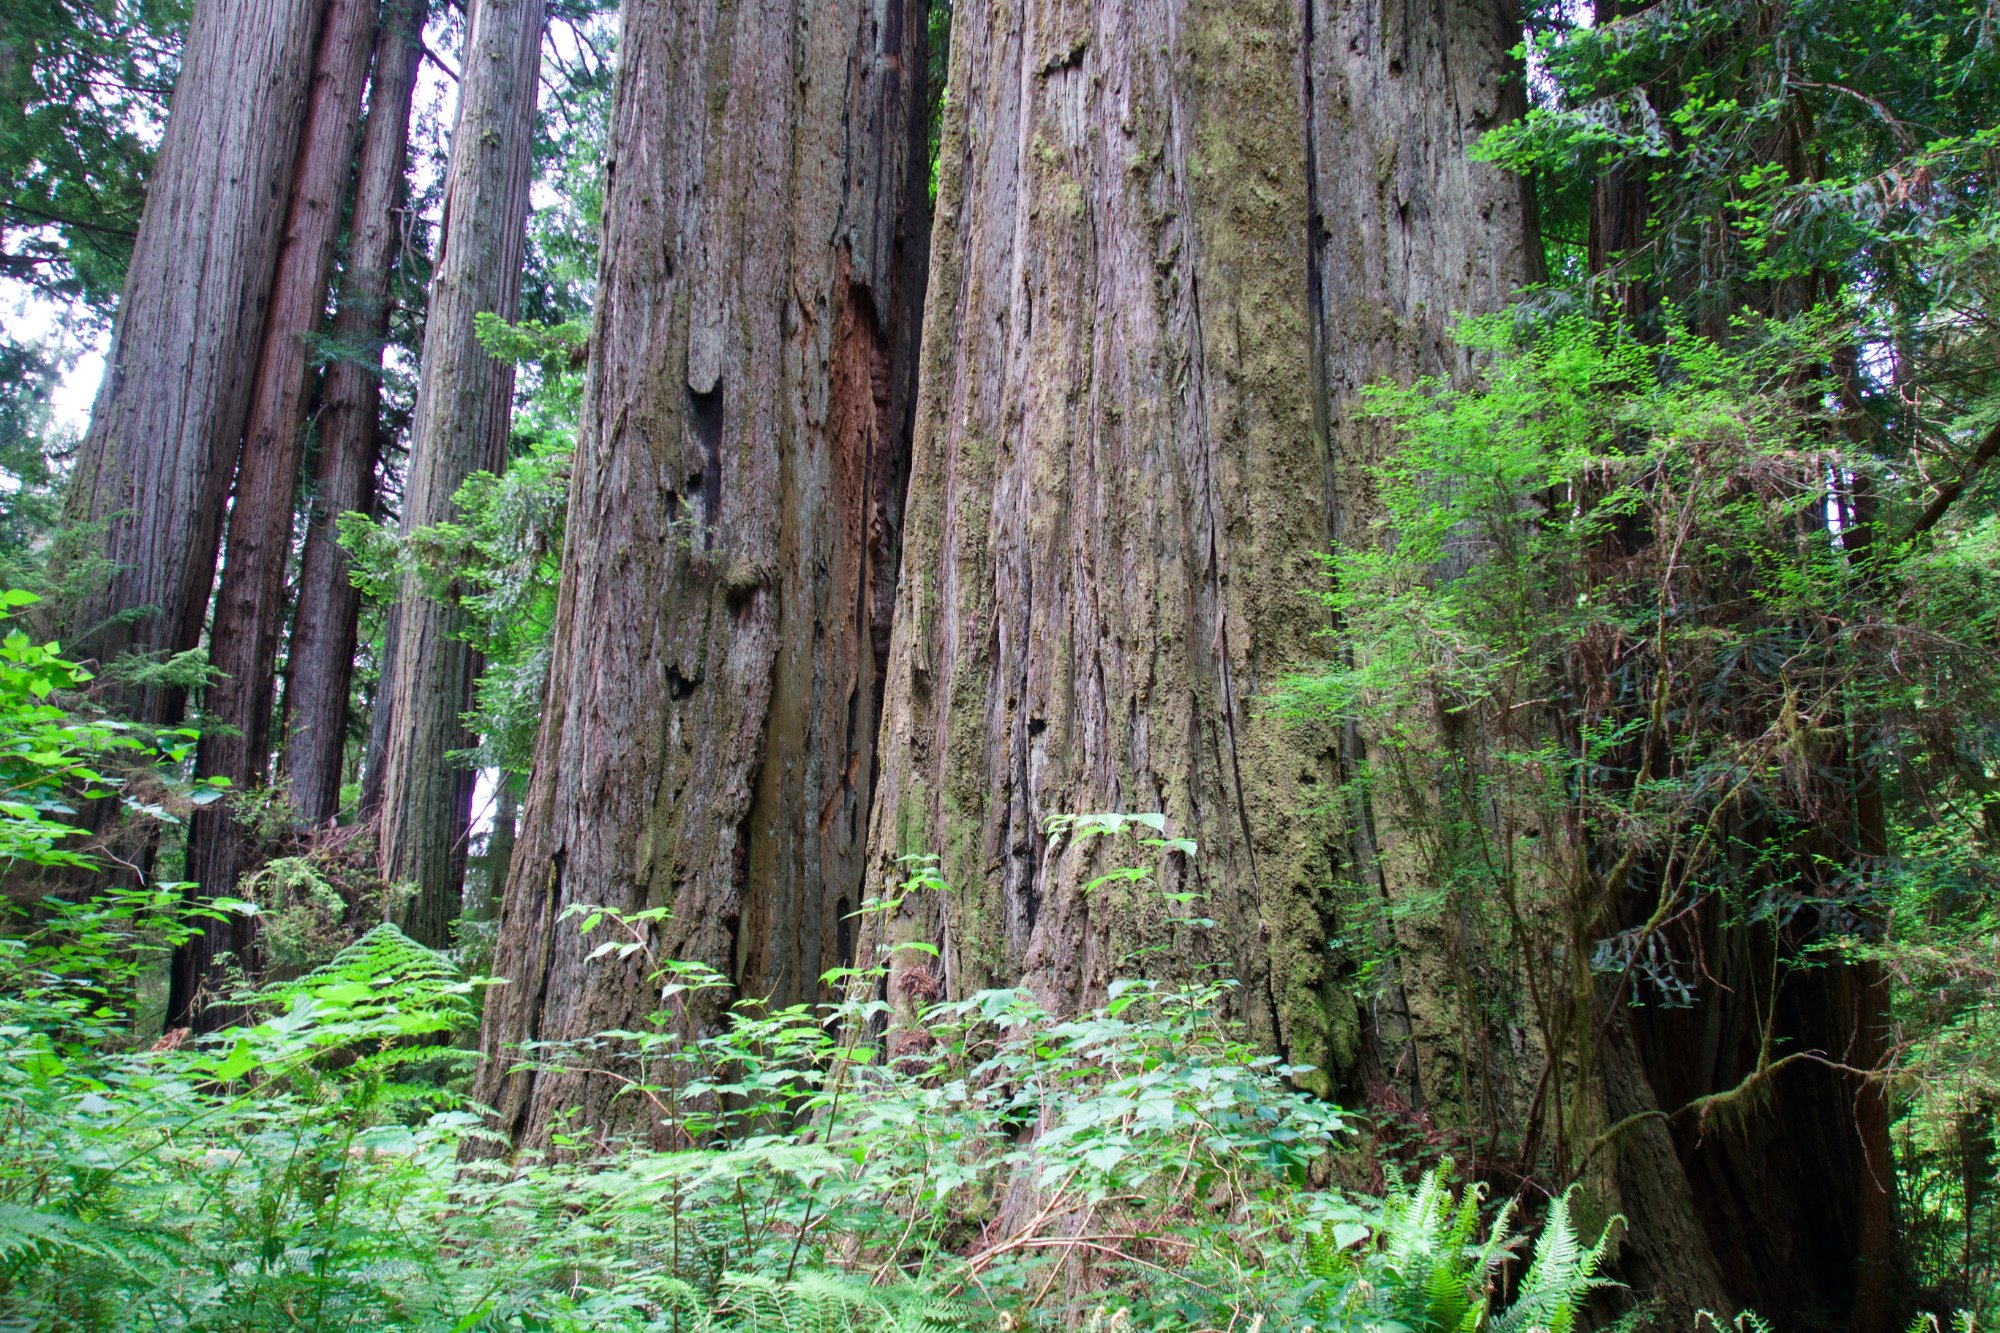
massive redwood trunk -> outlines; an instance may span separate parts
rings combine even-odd
[[[403,532],[455,518],[454,494],[470,473],[503,466],[512,402],[514,367],[488,355],[477,342],[474,317],[482,313],[515,318],[523,267],[544,12],[543,0],[471,0],[439,245],[427,307],[424,347],[401,516]],[[393,678],[384,685],[391,717],[378,833],[384,879],[412,890],[397,919],[411,936],[431,945],[444,945],[460,905],[473,774],[449,756],[473,742],[462,722],[478,662],[469,646],[456,637],[461,618],[453,607],[406,586],[398,611]]]
[[[305,507],[305,538],[292,632],[287,648],[282,770],[293,805],[306,824],[322,824],[336,815],[343,775],[360,598],[349,577],[349,559],[338,543],[337,520],[342,513],[373,511],[379,454],[382,357],[392,311],[391,281],[402,238],[398,215],[404,193],[411,104],[420,62],[425,0],[386,0],[373,55],[368,114],[358,166],[347,253],[331,332],[334,356],[323,377],[318,425],[318,457]]]
[[[612,126],[603,253],[590,376],[575,466],[548,706],[504,904],[495,969],[514,983],[489,996],[479,1091],[520,1143],[545,1144],[551,1115],[574,1105],[594,1129],[632,1123],[640,1107],[612,1100],[615,1082],[554,1075],[505,1077],[512,1044],[635,1027],[655,1004],[640,962],[584,961],[593,944],[558,916],[574,904],[673,909],[657,936],[661,956],[701,959],[727,972],[743,995],[811,998],[821,971],[839,960],[843,916],[859,902],[886,620],[895,575],[926,232],[924,137],[925,8],[913,0],[717,3],[627,0]]]
[[[85,528],[72,536],[79,575],[101,574],[95,589],[60,613],[62,637],[72,652],[107,660],[127,651],[172,652],[196,646],[207,608],[224,505],[244,426],[286,212],[292,168],[324,0],[201,0],[194,9],[170,112],[130,264],[107,368],[68,493],[66,519]],[[182,691],[155,687],[121,700],[135,715],[158,722],[178,717]]]
[[[1327,1003],[1323,920],[1333,869],[1337,751],[1326,729],[1288,727],[1262,699],[1315,656],[1323,621],[1308,596],[1326,536],[1323,441],[1315,433],[1299,7],[1281,0],[1125,0],[1093,6],[1016,0],[956,10],[902,580],[890,663],[870,867],[879,888],[905,853],[936,853],[953,891],[904,924],[942,946],[941,975],[896,977],[895,997],[1023,982],[1059,1008],[1100,996],[1113,977],[1218,965],[1241,981],[1240,1010],[1256,1033],[1294,1058],[1319,1065],[1343,1039],[1340,1006]],[[1085,886],[1138,849],[1050,833],[1052,815],[1158,811],[1199,853],[1166,856],[1164,886],[1208,895],[1192,912],[1149,885]],[[1190,915],[1214,918],[1212,930],[1175,922]]]
[[[1526,182],[1469,158],[1478,136],[1526,110],[1519,63],[1509,54],[1522,38],[1514,0],[1452,0],[1439,4],[1308,0],[1305,86],[1310,112],[1306,150],[1312,195],[1310,274],[1315,362],[1328,441],[1327,539],[1352,545],[1373,541],[1380,510],[1372,469],[1392,455],[1396,435],[1367,414],[1360,392],[1370,383],[1434,376],[1466,382],[1473,359],[1451,336],[1458,317],[1500,310],[1541,271],[1532,193]],[[1445,924],[1426,931],[1420,913],[1391,913],[1387,926],[1394,945],[1384,987],[1372,1000],[1364,1041],[1340,1073],[1346,1091],[1392,1086],[1405,1106],[1423,1112],[1438,1089],[1436,1061],[1461,1055]],[[1387,901],[1440,890],[1413,849],[1412,824],[1438,824],[1437,809],[1398,807],[1392,787],[1358,780],[1370,771],[1392,770],[1379,738],[1349,724],[1342,735],[1345,774],[1357,781],[1346,804],[1346,872]],[[1405,721],[1437,746],[1475,747],[1479,737],[1447,734],[1436,718]],[[1352,659],[1379,648],[1342,639],[1337,649]],[[1500,1062],[1518,1076],[1525,1061],[1506,1054]]]
[[[340,216],[353,159],[354,142],[375,25],[377,0],[328,0],[292,183],[287,219],[234,487],[224,563],[213,612],[208,659],[218,674],[204,696],[205,731],[197,755],[197,775],[225,779],[241,794],[261,785],[267,776],[278,642],[284,616],[285,573],[291,556],[293,503],[305,444],[305,410],[309,387],[309,342],[323,318]],[[198,810],[190,824],[186,874],[210,897],[232,894],[250,847],[231,798]],[[170,1026],[200,1025],[195,995],[222,950],[241,952],[250,940],[249,919],[233,916],[191,940],[176,957],[168,1019]]]

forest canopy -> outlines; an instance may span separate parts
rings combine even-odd
[[[2000,1319],[2000,19],[1988,0],[1383,0],[768,0],[0,0],[0,1330],[916,1330],[1975,1333]]]

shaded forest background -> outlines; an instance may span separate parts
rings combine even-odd
[[[1996,608],[1998,14],[1980,0],[1554,4],[1000,0],[0,0],[0,572],[11,631],[0,651],[10,1139],[21,1164],[0,1168],[0,1317],[27,1327],[1162,1327],[1893,1327],[2000,1319]],[[384,1236],[424,1256],[388,1275]]]

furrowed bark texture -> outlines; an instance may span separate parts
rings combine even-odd
[[[309,341],[322,321],[375,26],[377,0],[328,0],[292,183],[286,224],[235,482],[225,554],[210,633],[210,663],[220,673],[203,695],[204,719],[219,725],[203,734],[196,757],[199,776],[226,778],[240,794],[264,783],[268,772],[278,641],[284,618],[285,576],[291,553],[293,504],[305,443],[305,412],[309,386]],[[209,897],[231,895],[252,848],[229,798],[198,810],[189,824],[187,874]],[[250,943],[250,920],[234,916],[189,941],[175,961],[171,1025],[199,1024],[194,991],[210,975],[219,950],[241,951]]]
[[[468,19],[439,246],[427,308],[425,340],[401,518],[403,532],[454,518],[453,496],[470,473],[504,465],[515,368],[486,354],[475,337],[476,314],[515,318],[523,263],[544,10],[543,0],[473,0]],[[392,722],[384,766],[379,842],[383,878],[413,890],[396,915],[405,932],[426,944],[444,945],[460,904],[473,774],[448,756],[472,743],[461,720],[478,666],[472,649],[454,636],[462,619],[453,608],[406,586],[401,602],[393,681],[388,691]]]
[[[581,1038],[607,1027],[632,1028],[656,1006],[640,960],[585,962],[593,945],[559,914],[578,903],[674,911],[655,933],[658,957],[699,959],[724,971],[743,995],[807,1000],[842,952],[841,917],[859,903],[883,659],[895,576],[926,239],[924,152],[925,7],[910,0],[755,0],[738,4],[630,0],[625,9],[591,370],[575,467],[549,699],[502,914],[496,971],[514,980],[488,1003],[480,1093],[521,1144],[545,1144],[551,1114],[574,1105],[593,1128],[629,1123],[640,1109],[607,1079],[503,1075],[517,1041]]]
[[[169,116],[131,260],[108,364],[68,492],[66,520],[96,529],[77,538],[91,557],[109,561],[109,581],[62,611],[62,639],[73,653],[106,660],[128,651],[180,651],[196,646],[206,614],[224,506],[239,448],[261,343],[324,0],[202,0],[194,9]],[[134,716],[158,722],[178,718],[182,691],[155,687],[118,700]]]
[[[1298,7],[1272,0],[1127,0],[1095,5],[1014,0],[956,9],[910,491],[871,844],[873,888],[900,879],[899,856],[935,853],[953,890],[896,927],[940,945],[941,959],[900,963],[890,985],[895,1002],[1021,982],[1061,1009],[1101,996],[1112,978],[1220,964],[1241,981],[1240,1010],[1256,1033],[1295,1059],[1320,1066],[1347,1036],[1324,990],[1322,919],[1339,835],[1327,813],[1339,759],[1332,733],[1287,726],[1258,702],[1313,655],[1323,619],[1307,597],[1325,541],[1324,452],[1314,432]],[[1148,883],[1085,888],[1099,872],[1150,854],[1128,844],[1050,834],[1051,815],[1158,811],[1199,853],[1165,855],[1164,888],[1208,895],[1190,911]],[[1174,922],[1206,914],[1212,931]]]
[[[318,454],[306,507],[304,548],[287,663],[282,771],[290,797],[303,823],[322,824],[335,816],[343,774],[360,597],[349,578],[349,558],[337,543],[337,517],[344,512],[372,512],[375,506],[375,472],[380,452],[379,423],[382,357],[392,311],[391,281],[401,240],[398,212],[403,198],[411,105],[421,53],[425,0],[386,0],[373,54],[368,115],[358,164],[348,251],[331,331],[335,354],[323,377],[318,425]]]
[[[1375,541],[1381,511],[1371,470],[1395,451],[1395,432],[1367,416],[1360,392],[1369,383],[1440,376],[1466,383],[1474,370],[1471,355],[1450,336],[1457,317],[1501,309],[1520,287],[1538,276],[1539,250],[1531,192],[1520,178],[1471,161],[1468,152],[1481,133],[1525,112],[1521,72],[1508,53],[1521,37],[1513,0],[1449,0],[1441,5],[1392,0],[1307,0],[1306,94],[1310,108],[1307,148],[1312,204],[1309,289],[1314,306],[1314,352],[1328,437],[1327,538],[1352,545]],[[1392,916],[1398,947],[1388,983],[1371,1003],[1365,1042],[1341,1073],[1355,1091],[1392,1086],[1405,1107],[1424,1112],[1442,1047],[1456,1055],[1455,1017],[1441,940],[1416,937],[1408,916]],[[1435,889],[1407,837],[1413,826],[1440,821],[1433,808],[1397,808],[1392,792],[1372,785],[1346,809],[1347,861],[1386,900]],[[1341,739],[1347,774],[1393,771],[1377,739],[1350,725]],[[1437,746],[1474,744],[1476,737],[1448,736],[1434,720],[1419,725]],[[1375,646],[1342,642],[1343,652],[1363,655]]]

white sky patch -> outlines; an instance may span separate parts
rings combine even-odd
[[[38,345],[67,366],[55,388],[51,402],[54,432],[58,438],[76,438],[87,428],[92,404],[102,378],[109,341],[109,329],[79,315],[73,307],[15,279],[0,277],[0,320],[8,337],[17,343]]]

